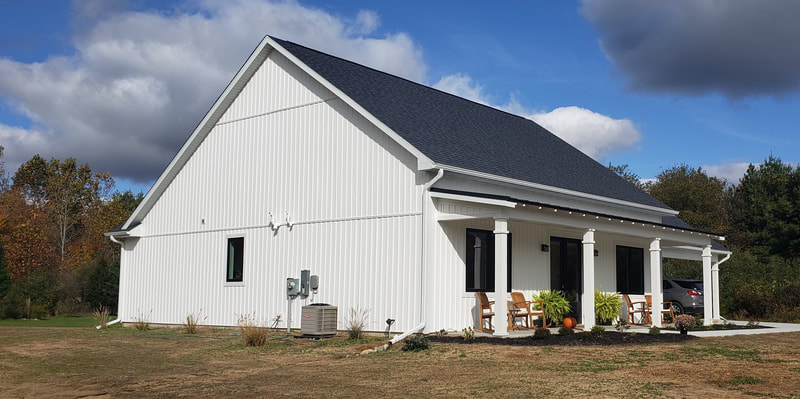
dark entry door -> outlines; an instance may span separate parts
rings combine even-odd
[[[571,314],[580,321],[580,299],[582,292],[582,243],[580,240],[557,237],[551,237],[550,245],[551,269],[551,289],[556,290],[560,290],[571,304],[572,310]]]

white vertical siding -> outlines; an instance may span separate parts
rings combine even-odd
[[[279,314],[286,318],[285,278],[298,277],[302,268],[320,276],[320,293],[314,300],[339,306],[340,329],[351,307],[371,308],[369,330],[383,330],[386,317],[398,320],[395,329],[408,329],[419,323],[419,276],[421,212],[421,188],[417,184],[416,159],[375,127],[274,51],[171,183],[138,228],[143,237],[129,242],[123,252],[120,317],[129,322],[144,314],[154,323],[182,324],[188,314],[203,311],[208,325],[234,325],[237,315],[252,314],[265,322]],[[244,285],[238,286],[225,285],[227,238],[232,235],[245,236]],[[274,214],[276,224],[285,222],[285,212],[296,225],[273,232],[268,226],[268,211]],[[293,326],[299,326],[301,300],[294,301]]]

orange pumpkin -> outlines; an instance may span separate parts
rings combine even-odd
[[[575,318],[571,317],[566,317],[568,318],[564,318],[563,322],[563,326],[567,328],[575,328],[577,324],[577,322]]]

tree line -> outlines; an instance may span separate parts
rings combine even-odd
[[[716,233],[726,237],[722,244],[733,252],[732,258],[720,266],[720,303],[723,314],[737,319],[748,318],[778,321],[800,321],[800,167],[794,167],[771,155],[759,165],[750,165],[741,180],[736,183],[710,176],[701,168],[694,168],[683,164],[661,171],[654,181],[645,183],[625,165],[617,166],[609,165],[609,168],[679,212],[680,218],[699,230]],[[702,279],[702,271],[699,262],[665,259],[664,274],[669,277]]]
[[[103,235],[125,221],[142,199],[142,193],[111,191],[115,180],[107,173],[95,173],[88,164],[79,165],[74,158],[45,160],[37,154],[19,167],[12,177],[7,176],[2,158],[4,148],[0,145],[0,318],[36,318],[56,314],[70,315],[86,313],[103,305],[115,313],[117,303],[120,247]]]

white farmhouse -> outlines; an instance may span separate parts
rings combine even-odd
[[[368,330],[384,330],[386,319],[395,319],[394,331],[456,329],[479,325],[476,291],[486,291],[496,302],[495,313],[505,315],[509,290],[531,294],[544,288],[576,293],[578,321],[587,330],[594,325],[593,289],[652,295],[655,303],[661,302],[662,257],[702,260],[707,324],[719,318],[717,268],[731,253],[715,241],[725,238],[695,229],[678,219],[676,211],[642,191],[532,121],[283,40],[265,37],[188,139],[127,222],[108,236],[122,244],[119,317],[125,323],[145,316],[151,323],[178,324],[202,310],[207,325],[232,326],[241,314],[267,320],[287,313],[286,279],[307,268],[320,279],[319,295],[291,302],[293,315],[312,300],[339,306],[338,329],[344,329],[347,313],[354,308],[369,309]],[[506,335],[507,324],[495,319],[495,335]],[[297,316],[291,327],[301,326]]]

